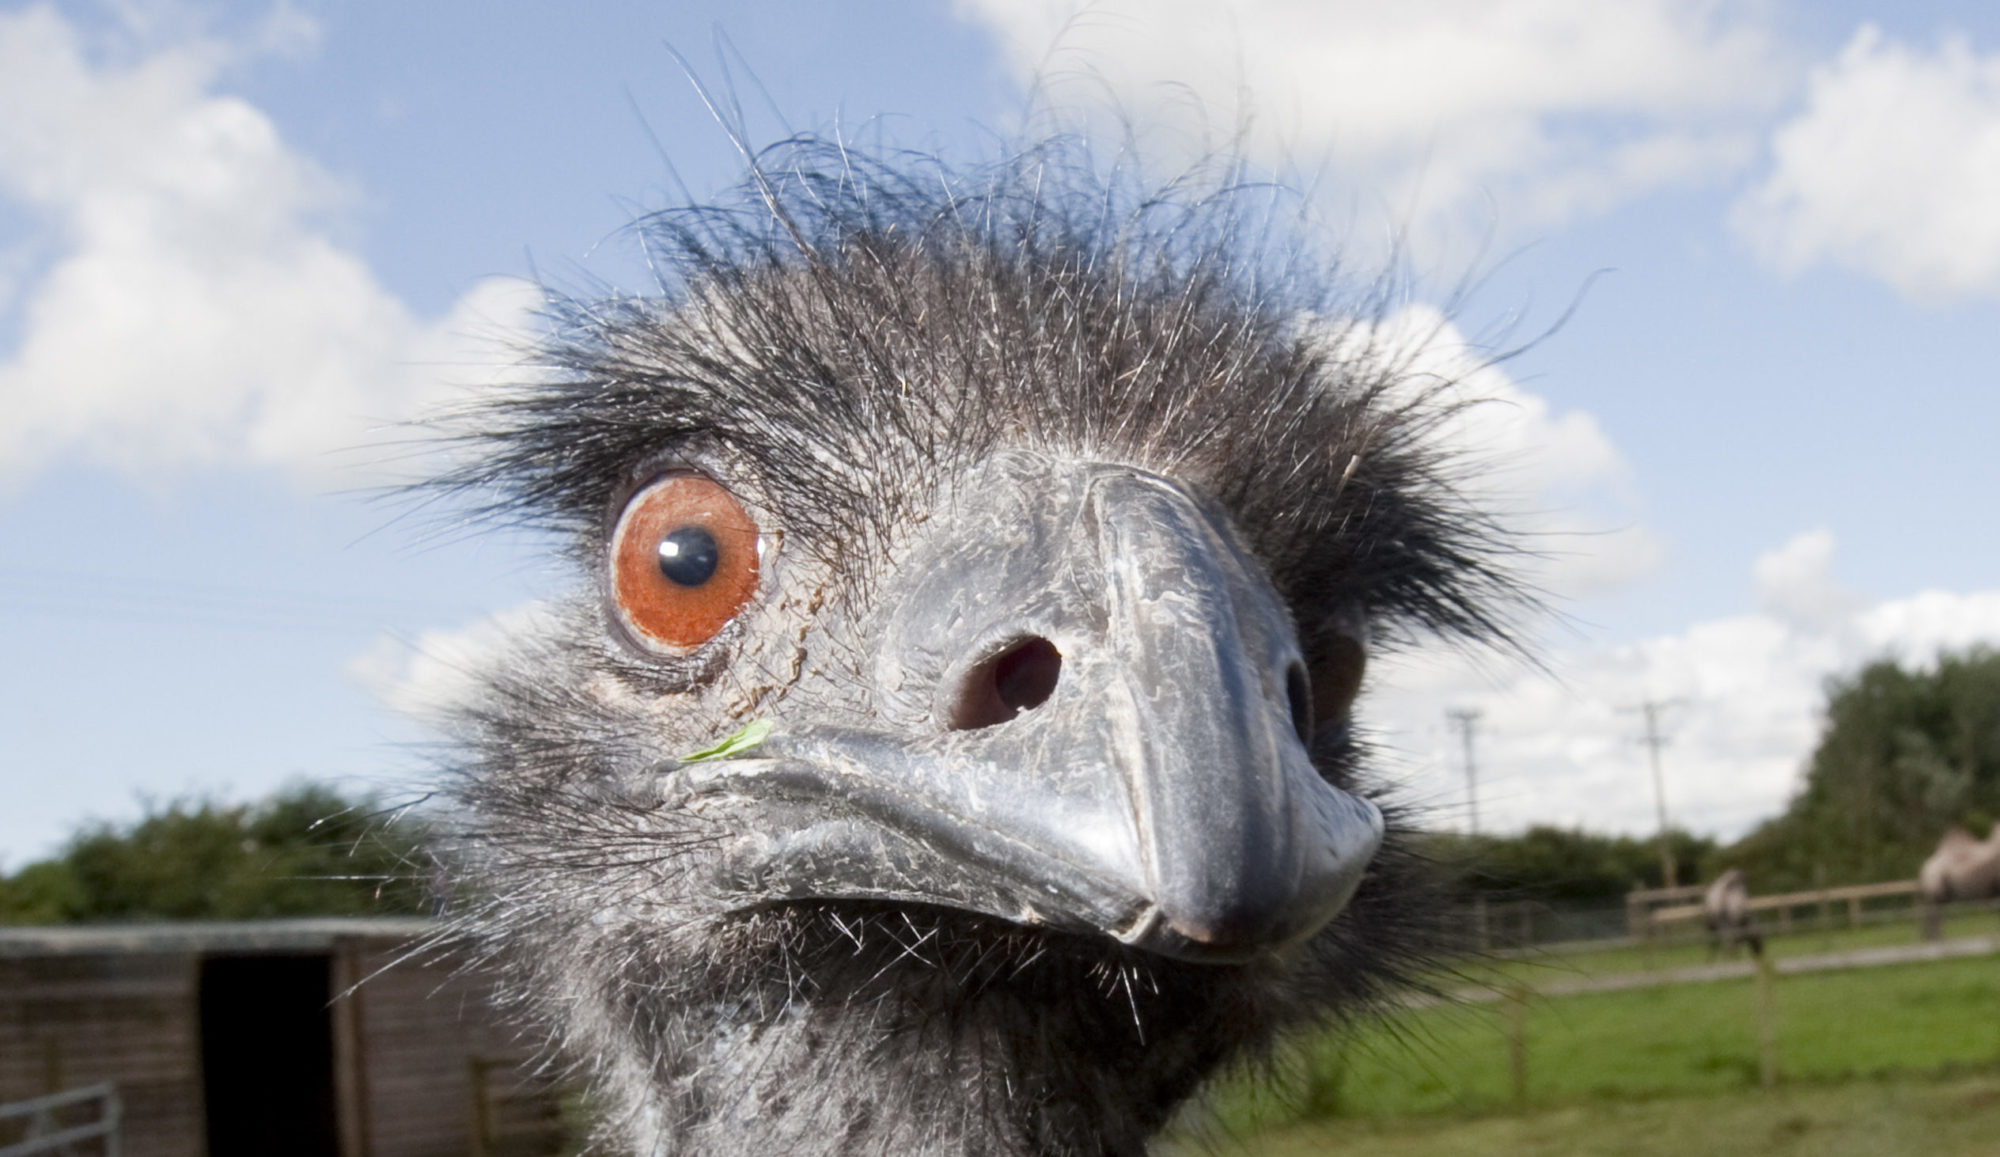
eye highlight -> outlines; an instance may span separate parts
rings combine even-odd
[[[621,512],[610,543],[611,591],[622,622],[641,642],[681,651],[708,642],[741,611],[756,592],[759,577],[758,526],[742,505],[719,484],[701,475],[679,474],[660,478],[634,494]]]

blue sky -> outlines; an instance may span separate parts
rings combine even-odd
[[[1170,168],[1212,128],[1242,126],[1246,153],[1308,185],[1359,265],[1381,260],[1388,231],[1406,234],[1411,304],[1389,333],[1439,333],[1420,362],[1502,402],[1451,434],[1496,461],[1495,495],[1553,556],[1537,573],[1567,614],[1538,628],[1549,675],[1489,656],[1424,653],[1382,662],[1368,704],[1413,791],[1450,824],[1466,820],[1446,706],[1479,707],[1487,827],[1547,821],[1643,831],[1653,815],[1632,704],[1670,698],[1669,805],[1679,822],[1731,835],[1780,807],[1815,736],[1821,680],[1881,654],[1923,663],[1940,647],[2000,639],[1996,351],[2000,289],[2000,14],[1984,4],[1449,3],[1034,3],[474,5],[129,2],[0,6],[0,608],[1,866],[49,852],[78,821],[136,815],[140,795],[253,795],[304,774],[400,792],[424,780],[426,733],[397,710],[426,702],[483,623],[570,582],[531,541],[461,535],[373,495],[426,467],[397,426],[457,390],[505,376],[506,340],[529,331],[527,278],[644,288],[644,271],[620,231],[636,215],[732,182],[737,159],[672,55],[741,102],[753,137],[814,128],[981,157],[1021,126],[1037,76],[1038,116],[1103,133],[1107,98],[1140,127],[1148,161]],[[1481,335],[1539,333],[1582,293],[1571,322],[1512,362],[1480,368]],[[1442,332],[1429,312],[1468,271],[1489,276]]]

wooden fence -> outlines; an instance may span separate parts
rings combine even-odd
[[[1527,1033],[1531,1010],[1546,1000],[1588,994],[1722,982],[1750,977],[1754,980],[1759,1084],[1768,1089],[1780,1081],[1780,1024],[1775,992],[1780,977],[2000,955],[2000,936],[1989,935],[1939,942],[1882,946],[1782,959],[1760,954],[1752,959],[1652,971],[1558,979],[1538,984],[1519,981],[1501,985],[1479,985],[1461,989],[1445,997],[1424,996],[1405,1002],[1411,1008],[1434,1007],[1441,1004],[1502,1004],[1500,1022],[1505,1038],[1513,1101],[1524,1106],[1528,1100],[1530,1052]]]
[[[1474,900],[1458,907],[1454,926],[1465,934],[1465,946],[1481,954],[1514,952],[1554,943],[1619,939],[1625,930],[1624,916],[1615,908],[1571,908],[1537,900]]]
[[[1775,987],[1777,971],[1769,957],[1759,956],[1752,964],[1755,981],[1759,1082],[1763,1088],[1773,1088],[1779,1080],[1778,1027]],[[1527,1106],[1529,1086],[1527,1028],[1530,1003],[1540,996],[1526,985],[1516,985],[1500,993],[1505,1006],[1504,1029],[1506,1037],[1512,1100],[1518,1108]]]
[[[0,1157],[40,1157],[61,1154],[65,1157],[86,1152],[100,1153],[107,1157],[119,1157],[122,1106],[115,1088],[107,1082],[0,1105],[0,1138],[18,1122],[25,1128],[11,1143],[0,1144]],[[79,1116],[91,1117],[81,1122],[66,1119]],[[95,1105],[94,1117],[87,1111]]]
[[[1895,899],[1915,900],[1920,893],[1917,880],[1903,880],[1751,897],[1747,905],[1753,914],[1775,913],[1775,931],[1780,934],[1792,933],[1797,912],[1811,910],[1820,928],[1833,927],[1835,910],[1843,912],[1847,926],[1859,927],[1865,920],[1864,906],[1872,901]],[[1631,934],[1640,939],[1656,939],[1668,935],[1675,926],[1699,921],[1703,915],[1702,887],[1645,890],[1632,893],[1627,903]],[[1914,904],[1897,906],[1894,918],[1914,917],[1918,909]]]
[[[1535,900],[1474,900],[1457,909],[1455,925],[1464,931],[1468,947],[1480,954],[1503,956],[1634,947],[1645,949],[1700,939],[1703,884],[1664,889],[1636,889],[1627,894],[1622,907],[1571,908]],[[1907,880],[1816,889],[1750,898],[1749,905],[1765,934],[1782,936],[1805,930],[1824,931],[1836,928],[1919,920],[1927,913],[1915,881]],[[1946,915],[1992,906],[1991,901],[1967,901],[1943,906],[1939,911]]]

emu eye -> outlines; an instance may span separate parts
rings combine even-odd
[[[742,610],[756,591],[759,576],[758,527],[746,510],[719,484],[703,476],[683,474],[664,477],[639,490],[621,511],[610,546],[611,590],[622,621],[641,641],[671,649],[687,649],[709,641]]]

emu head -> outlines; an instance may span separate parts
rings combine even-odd
[[[1423,436],[1434,413],[1276,234],[1245,220],[1230,197],[1129,200],[1053,151],[971,177],[803,148],[758,172],[740,202],[654,218],[644,233],[665,272],[660,297],[561,304],[537,380],[474,418],[477,463],[448,481],[566,534],[581,584],[487,668],[461,719],[468,755],[458,786],[465,924],[505,968],[514,1001],[598,1082],[610,1138],[635,1151],[1134,1152],[1205,1075],[1290,1023],[1358,1008],[1425,948],[1423,898],[1393,810],[1373,801],[1352,707],[1369,647],[1424,629],[1489,635],[1500,576],[1486,523],[1458,504]]]

